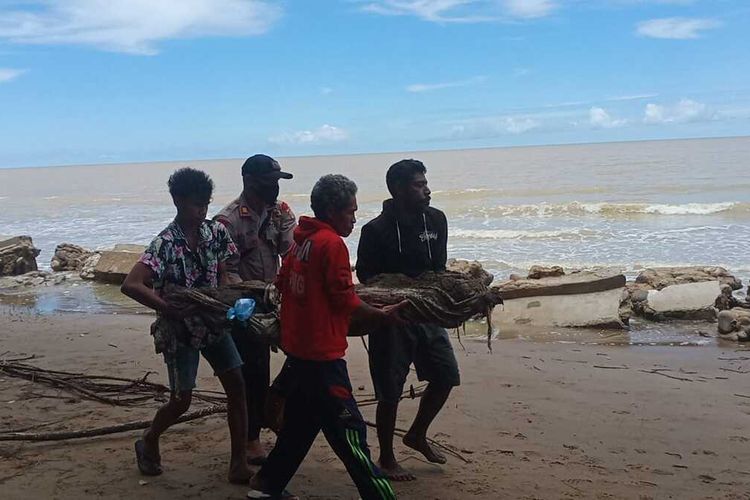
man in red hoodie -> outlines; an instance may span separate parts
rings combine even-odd
[[[363,500],[387,500],[396,498],[389,482],[372,462],[366,440],[366,427],[353,396],[344,356],[347,346],[347,335],[351,320],[384,324],[401,322],[397,312],[403,304],[379,309],[362,302],[354,291],[349,254],[343,239],[351,234],[355,221],[357,187],[352,181],[341,175],[328,175],[321,178],[312,189],[311,204],[315,217],[301,217],[294,233],[294,243],[284,259],[277,283],[282,296],[281,309],[281,345],[288,358],[282,370],[287,390],[283,425],[275,446],[266,463],[251,481],[251,488],[271,498],[290,497],[284,490],[308,452],[318,433],[322,430],[331,447],[345,465]]]

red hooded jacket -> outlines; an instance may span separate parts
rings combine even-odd
[[[281,345],[284,351],[291,356],[306,360],[325,361],[343,358],[348,345],[347,335],[352,312],[362,303],[354,290],[349,253],[343,240],[330,225],[318,219],[302,216],[294,233],[294,243],[285,257],[277,281],[277,286],[281,293]]]

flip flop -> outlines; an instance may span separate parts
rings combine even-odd
[[[248,457],[247,461],[248,465],[257,466],[261,466],[265,464],[267,460],[267,457],[263,455],[251,458]]]
[[[247,497],[252,499],[273,500],[294,500],[300,498],[285,489],[282,492],[280,496],[274,496],[270,494],[263,492],[259,490],[252,489],[247,493]]]
[[[147,457],[144,450],[145,444],[142,439],[135,442],[135,450],[138,469],[143,475],[150,476],[159,476],[163,471],[159,461],[155,461]]]

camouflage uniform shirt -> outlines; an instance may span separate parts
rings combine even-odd
[[[246,203],[243,194],[221,210],[214,219],[225,226],[239,250],[239,254],[230,257],[227,261],[227,272],[234,281],[261,280],[269,283],[274,281],[279,270],[281,257],[287,252],[293,241],[293,231],[296,225],[295,215],[284,201],[278,201],[271,207],[266,208],[259,215]]]

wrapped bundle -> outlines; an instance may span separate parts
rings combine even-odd
[[[494,306],[503,303],[499,291],[488,287],[489,280],[485,277],[454,271],[440,273],[428,272],[414,279],[400,274],[384,274],[376,277],[365,285],[357,285],[356,291],[364,301],[376,307],[381,307],[406,301],[407,305],[401,310],[402,317],[408,322],[433,324],[448,328],[457,328],[472,318],[485,317],[488,323],[488,347],[492,332],[491,316]],[[212,289],[189,289],[178,287],[170,287],[165,290],[165,299],[181,307],[192,306],[206,324],[219,328],[227,327],[226,313],[239,298],[253,298],[257,304],[256,312],[247,323],[246,330],[272,344],[277,343],[280,328],[278,319],[279,299],[276,289],[271,285],[258,281],[248,281]]]
[[[274,286],[261,281],[248,281],[212,289],[208,288],[187,288],[176,286],[168,286],[164,291],[164,299],[181,308],[193,308],[204,324],[216,330],[230,327],[240,329],[266,343],[273,346],[278,345],[280,340],[279,305],[279,298],[278,293]],[[227,318],[227,313],[239,298],[253,298],[256,303],[256,312],[245,322],[230,322]]]
[[[503,302],[499,291],[488,287],[491,277],[487,279],[484,275],[475,275],[453,271],[447,271],[439,273],[426,272],[415,279],[401,274],[382,274],[369,281],[366,285],[360,285],[356,287],[358,295],[366,302],[376,307],[380,307],[407,301],[408,305],[401,310],[401,314],[408,322],[433,324],[448,328],[457,328],[472,318],[486,317],[488,325],[488,346],[491,350],[492,323],[491,318],[493,307]]]

